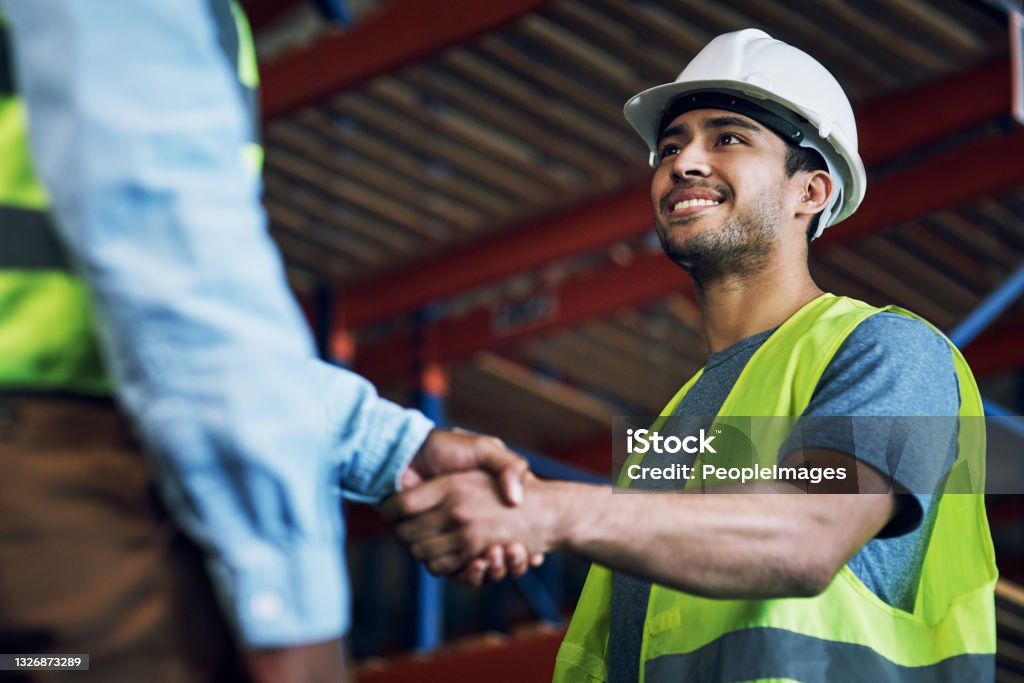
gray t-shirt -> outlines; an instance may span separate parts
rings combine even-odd
[[[949,344],[922,322],[896,314],[881,312],[865,320],[846,339],[823,374],[802,419],[818,416],[956,416],[959,409],[959,388]],[[932,422],[908,420],[883,439],[853,438],[849,430],[832,421],[804,430],[802,447],[822,447],[849,453],[885,472],[895,472],[897,481],[916,493],[902,497],[901,512],[847,563],[858,578],[882,600],[901,609],[912,610],[918,578],[936,511],[932,496],[918,492],[925,490],[921,482],[952,465],[956,452],[956,420],[943,420],[938,430]],[[651,583],[617,572],[613,576],[608,662],[610,683],[628,683],[638,680],[639,659]],[[775,330],[770,330],[749,337],[708,357],[704,372],[676,409],[676,415],[694,416],[692,428],[707,427],[715,417],[748,361]],[[638,480],[633,486],[654,489],[672,488],[666,480]],[[674,456],[663,456],[664,464],[649,453],[644,465],[663,466],[679,460]],[[900,467],[893,469],[894,449]],[[784,445],[780,458],[788,454]]]

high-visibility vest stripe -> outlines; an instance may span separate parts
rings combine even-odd
[[[9,95],[15,92],[13,69],[13,65],[10,57],[10,39],[8,27],[0,16],[0,95]]]
[[[926,666],[905,666],[895,663],[863,645],[822,639],[775,628],[755,628],[731,632],[692,652],[667,654],[645,662],[645,683],[676,683],[680,681],[748,681],[781,680],[857,683],[917,683],[991,681],[994,677],[994,656],[983,654],[960,654]]]
[[[0,269],[48,269],[63,270],[69,267],[68,257],[61,243],[57,238],[50,214],[44,210],[5,206],[0,206]]]

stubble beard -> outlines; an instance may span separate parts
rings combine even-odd
[[[689,273],[700,286],[726,278],[744,279],[763,269],[776,246],[781,224],[781,203],[773,192],[764,191],[746,212],[730,216],[717,230],[702,230],[689,235],[685,223],[680,227],[678,222],[671,235],[662,225],[658,225],[658,234],[664,251],[671,260]],[[702,218],[694,217],[690,221],[695,222]]]

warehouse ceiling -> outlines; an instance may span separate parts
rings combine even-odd
[[[273,236],[284,252],[293,283],[301,293],[331,292],[335,298],[333,345],[339,355],[348,355],[354,338],[355,365],[391,396],[407,402],[421,362],[439,361],[449,369],[451,421],[497,434],[523,447],[605,467],[610,416],[656,412],[703,361],[705,348],[691,283],[659,253],[646,203],[646,149],[620,116],[625,99],[647,87],[669,81],[713,35],[746,27],[758,27],[817,56],[845,87],[856,109],[870,181],[862,213],[815,244],[814,273],[821,287],[877,303],[900,303],[949,330],[1024,261],[1024,142],[1008,119],[1009,75],[1005,18],[981,3],[952,0],[657,1],[599,0],[448,2],[393,0],[366,11],[349,30],[326,29],[305,48],[283,51],[262,64],[265,91],[266,201]],[[1021,366],[1021,309],[1017,305],[966,352],[981,375]],[[352,45],[373,46],[365,59],[337,59]],[[437,15],[413,22],[409,14],[434,6]],[[261,2],[242,3],[258,15]]]

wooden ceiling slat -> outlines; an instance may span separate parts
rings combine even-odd
[[[666,391],[672,391],[672,385],[679,386],[703,365],[706,358],[706,350],[701,336],[695,335],[675,324],[675,320],[667,321],[666,327],[668,334],[657,343],[652,343],[649,331],[651,320],[662,316],[663,306],[655,314],[640,315],[639,331],[634,327],[626,327],[621,324],[623,318],[616,316],[602,321],[599,334],[590,335],[592,342],[600,344],[617,354],[628,353],[640,367],[646,367],[646,377],[667,376]],[[592,323],[578,329],[582,335],[599,323]]]
[[[813,32],[802,45],[812,46],[820,62],[832,44],[843,45],[845,58],[837,62],[823,62],[841,83],[845,83],[845,75],[870,63],[872,75],[876,77],[867,83],[868,92],[877,92],[878,85],[886,80],[893,84],[904,83],[921,78],[927,71],[925,67],[910,59],[902,59],[886,46],[882,46],[872,32],[872,26],[861,18],[849,26],[831,4],[821,3],[805,3],[796,8],[783,0],[763,0],[764,5],[775,7],[793,17],[798,15],[801,20],[809,22]],[[829,40],[822,40],[822,36],[828,36]]]
[[[565,137],[549,132],[540,126],[533,124],[518,112],[502,103],[491,99],[488,93],[440,74],[436,70],[412,69],[408,75],[409,80],[438,97],[458,106],[473,114],[489,121],[493,126],[506,130],[526,140],[536,148],[568,165],[582,179],[588,176],[592,190],[604,190],[618,185],[622,180],[603,160],[586,152],[583,147],[567,143]]]
[[[1016,672],[1024,671],[1024,647],[1003,638],[997,638],[997,652],[996,659],[998,668],[1006,681],[1006,676],[1014,676]],[[1010,671],[1005,671],[1003,667],[1010,667]]]
[[[742,12],[719,3],[714,0],[676,0],[669,6],[672,13],[684,23],[694,26],[699,26],[709,37],[746,28],[756,27],[756,22]]]
[[[837,78],[844,87],[851,101],[857,101],[884,88],[889,88],[899,83],[900,79],[899,73],[891,70],[877,61],[875,53],[860,49],[843,40],[835,39],[822,40],[823,30],[806,12],[795,9],[785,3],[772,2],[765,0],[754,2],[743,0],[721,0],[732,9],[745,13],[755,19],[757,26],[768,29],[771,35],[799,47],[811,48],[816,58],[824,64]]]
[[[429,124],[395,113],[391,107],[362,95],[349,95],[336,100],[334,107],[359,121],[361,125],[381,132],[386,138],[404,143],[430,157],[436,158],[446,164],[456,166],[478,177],[492,186],[511,194],[514,198],[532,203],[540,203],[549,193],[548,189],[522,174],[508,169],[463,145],[445,139]]]
[[[647,356],[660,358],[661,351],[667,352],[669,360],[660,366],[658,372],[666,372],[670,374],[673,382],[678,382],[677,388],[703,366],[707,357],[707,349],[701,336],[687,336],[681,337],[676,335],[658,342],[653,341],[649,335],[634,335]],[[621,331],[623,326],[612,320],[611,329]]]
[[[672,362],[671,353],[665,346],[653,346],[646,344],[638,337],[607,321],[600,321],[583,326],[579,331],[583,336],[607,349],[615,351],[637,363],[655,366],[663,366]]]
[[[587,393],[559,382],[538,376],[526,367],[492,354],[482,354],[469,363],[458,366],[450,373],[451,387],[448,404],[449,415],[456,423],[504,438],[511,445],[541,452],[550,452],[574,443],[591,439],[607,431],[613,413],[611,408]]]
[[[628,25],[617,22],[605,15],[575,0],[561,0],[548,8],[545,14],[556,19],[565,30],[583,34],[589,42],[607,47],[613,55],[628,55],[639,71],[640,77],[647,82],[662,82],[675,76],[679,69],[678,59],[666,53],[656,46],[646,41]]]
[[[603,366],[597,365],[591,360],[581,358],[575,345],[560,334],[547,339],[530,342],[519,349],[523,356],[534,362],[542,362],[557,368],[569,380],[589,390],[618,397],[643,413],[658,410],[662,399],[644,378],[630,377],[616,369],[615,364]]]
[[[346,245],[353,245],[354,252],[359,252],[363,259],[382,266],[398,255],[407,255],[416,250],[417,243],[411,240],[399,241],[406,238],[398,231],[382,229],[381,221],[368,216],[363,212],[346,207],[341,211],[329,201],[309,191],[288,190],[283,192],[279,188],[286,183],[275,175],[268,175],[266,180],[268,189],[272,190],[272,196],[267,196],[265,205],[300,214],[306,222],[306,232],[326,243],[341,248]]]
[[[525,392],[545,399],[556,404],[584,420],[592,422],[596,428],[607,428],[613,412],[610,407],[584,392],[552,379],[539,376],[530,369],[492,353],[477,354],[472,363],[475,368],[506,383],[518,386]]]
[[[596,80],[613,84],[627,93],[636,93],[644,87],[644,82],[632,67],[624,61],[549,20],[537,15],[528,15],[516,25],[523,33],[543,43],[570,63],[590,73]]]
[[[301,211],[285,204],[280,200],[269,199],[265,204],[271,221],[310,241],[314,241],[322,247],[331,251],[331,255],[345,255],[357,262],[365,264],[380,265],[386,262],[389,256],[389,252],[356,239],[350,234],[324,226],[324,221],[321,215],[321,209],[314,204],[316,199],[296,198],[295,202],[300,205]],[[316,225],[315,221],[319,221],[322,227]],[[307,216],[313,216],[315,220],[310,220]]]
[[[274,153],[267,156],[267,167],[283,171],[292,176],[306,181],[326,193],[357,206],[390,222],[392,229],[405,230],[417,233],[428,239],[435,240],[441,237],[427,225],[423,216],[416,211],[405,207],[373,190],[368,189],[339,175],[328,174],[300,156],[278,148]],[[388,223],[381,223],[380,228],[388,227]]]
[[[349,176],[359,178],[395,196],[396,200],[404,201],[416,209],[428,214],[428,221],[432,217],[454,226],[465,232],[474,232],[486,219],[488,214],[475,208],[454,200],[442,193],[424,188],[404,181],[392,174],[375,162],[358,158],[340,163]]]
[[[868,283],[885,294],[890,300],[923,316],[937,326],[946,330],[957,320],[956,316],[930,297],[917,290],[910,282],[857,253],[854,249],[832,249],[820,255],[820,260],[833,266],[848,277]]]
[[[960,59],[968,59],[984,51],[986,45],[979,35],[944,12],[933,3],[916,0],[859,0],[855,4],[859,6],[861,11],[882,21],[889,25],[897,25],[901,27],[901,32],[911,32],[927,37],[932,46],[950,51]]]
[[[464,229],[477,225],[484,215],[479,211],[448,199],[439,193],[429,191],[382,168],[378,164],[363,160],[352,154],[342,157],[319,136],[304,127],[288,122],[282,122],[267,132],[266,140],[270,143],[287,147],[293,151],[302,153],[330,172],[338,173],[346,177],[359,179],[373,187],[386,189],[388,194],[421,210]]]
[[[625,381],[642,384],[651,382],[654,373],[648,357],[632,358],[624,356],[619,349],[610,347],[600,342],[591,335],[585,334],[584,329],[578,328],[556,335],[556,343],[572,349],[575,354],[583,361],[594,364],[601,368],[614,368],[614,372]]]
[[[340,207],[312,190],[294,187],[284,177],[268,171],[264,180],[269,191],[264,203],[299,213],[307,217],[309,224],[309,232],[318,235],[322,241],[338,245],[347,244],[363,245],[375,254],[388,255],[412,251],[417,244],[398,231],[381,229],[381,221],[359,210],[348,206]],[[373,261],[383,263],[386,259],[373,257]],[[371,252],[363,251],[365,255]]]
[[[1005,241],[1013,245],[1013,250],[1017,255],[1019,260],[1024,261],[1024,221],[1022,212],[1014,212],[1004,203],[991,199],[984,199],[970,208],[969,212],[981,217],[981,219],[995,227]]]
[[[702,335],[703,331],[702,325],[703,325],[701,312],[699,307],[695,301],[688,297],[677,293],[669,295],[663,302],[664,309],[674,317],[685,325],[687,329],[691,331],[698,336]]]
[[[496,214],[506,213],[515,207],[515,202],[488,189],[483,185],[461,177],[451,170],[441,174],[435,172],[422,161],[394,144],[361,131],[344,131],[334,124],[328,116],[319,110],[308,109],[299,115],[298,120],[334,143],[363,156],[387,171],[395,173],[450,196],[460,204]]]
[[[578,114],[586,112],[618,128],[623,122],[621,102],[605,99],[593,90],[585,87],[544,62],[532,59],[514,48],[497,36],[487,36],[478,43],[477,48],[488,57],[513,69],[522,76],[532,79],[552,92],[565,97],[579,108]],[[459,54],[460,50],[450,50],[448,54]]]
[[[996,606],[996,616],[999,626],[1001,634],[1012,635],[1019,639],[1024,640],[1024,617],[1012,610]]]
[[[911,62],[925,72],[933,73],[947,71],[953,63],[946,54],[935,52],[914,42],[906,33],[898,32],[860,11],[846,0],[820,0],[810,5],[832,14],[844,30],[841,37],[851,40],[863,50],[878,50],[893,57],[894,63],[904,65]],[[858,38],[856,34],[868,39]],[[923,74],[912,74],[917,77]]]
[[[811,268],[812,278],[824,291],[849,296],[877,306],[886,305],[892,302],[884,294],[858,280],[851,279],[831,265],[823,262],[819,259],[813,258]]]
[[[979,226],[957,213],[949,211],[929,217],[929,221],[935,225],[944,233],[955,240],[962,249],[974,253],[984,261],[1000,265],[1007,270],[1018,267],[1020,259],[1009,245],[992,232],[986,231]]]
[[[306,242],[296,237],[292,233],[283,232],[272,225],[271,236],[291,264],[311,271],[330,280],[344,281],[354,276],[358,276],[361,268],[353,266],[352,268],[340,266],[335,258],[326,259],[321,248],[311,246]]]
[[[622,134],[628,131],[620,114],[618,130],[589,119],[579,110],[557,101],[539,97],[537,91],[519,79],[511,76],[508,72],[492,65],[467,51],[452,50],[443,57],[443,62],[457,73],[474,81],[478,86],[487,88],[511,101],[523,103],[525,112],[558,126],[560,130],[567,131],[570,138],[577,137],[595,147],[611,152],[618,161],[636,162],[637,157],[643,158],[643,154],[637,154],[635,150],[643,148]],[[542,73],[544,69],[538,68],[537,73]]]
[[[336,257],[353,264],[363,261],[374,262],[378,260],[380,255],[377,251],[358,245],[356,249],[349,249],[350,244],[339,242],[336,236],[315,228],[309,218],[300,211],[275,201],[269,201],[266,206],[270,223],[274,228],[284,230],[289,236],[306,244],[313,242],[317,243],[321,256]]]
[[[942,303],[952,313],[960,317],[976,305],[979,299],[975,294],[956,280],[948,275],[945,270],[933,267],[924,262],[914,251],[905,249],[892,241],[881,237],[874,237],[857,246],[868,257],[891,272],[899,273],[901,278],[907,279],[921,285],[929,292],[932,299]]]
[[[579,328],[579,333],[584,341],[626,360],[637,376],[649,378],[661,376],[678,377],[694,369],[694,365],[690,360],[674,355],[669,345],[647,345],[635,336],[629,335],[613,325],[607,324],[600,325],[596,323]]]
[[[928,4],[934,6],[958,25],[966,28],[978,35],[989,45],[992,39],[1006,40],[1005,12],[980,2],[965,2],[961,0],[928,0]]]
[[[549,181],[560,183],[560,179],[549,173],[542,163],[543,158],[539,151],[509,136],[502,136],[500,132],[489,128],[485,123],[475,120],[457,108],[445,108],[441,111],[432,111],[432,122],[437,129],[497,160],[505,166],[516,168],[523,174],[533,176],[546,176]],[[395,78],[379,79],[369,88],[369,92],[380,100],[411,117],[422,116],[427,107],[424,102],[429,102],[432,108],[439,103],[427,94],[427,99],[420,98],[415,90]]]
[[[926,221],[900,227],[894,230],[888,235],[889,239],[903,248],[914,252],[921,259],[933,266],[942,270],[976,295],[983,293],[990,286],[991,275],[984,262],[972,254],[965,252],[953,241],[928,225]]]
[[[702,365],[707,355],[707,349],[701,329],[689,327],[687,323],[679,321],[674,313],[667,314],[681,325],[670,322],[666,325],[667,334],[654,334],[651,323],[652,314],[648,312],[642,313],[637,309],[623,309],[613,314],[612,320],[615,325],[625,328],[637,336],[648,346],[666,345],[684,358]]]
[[[652,3],[636,3],[631,0],[599,0],[593,4],[600,7],[606,12],[616,13],[625,23],[634,26],[651,40],[674,54],[678,60],[675,70],[675,74],[714,36],[698,27],[678,22],[662,8]]]

